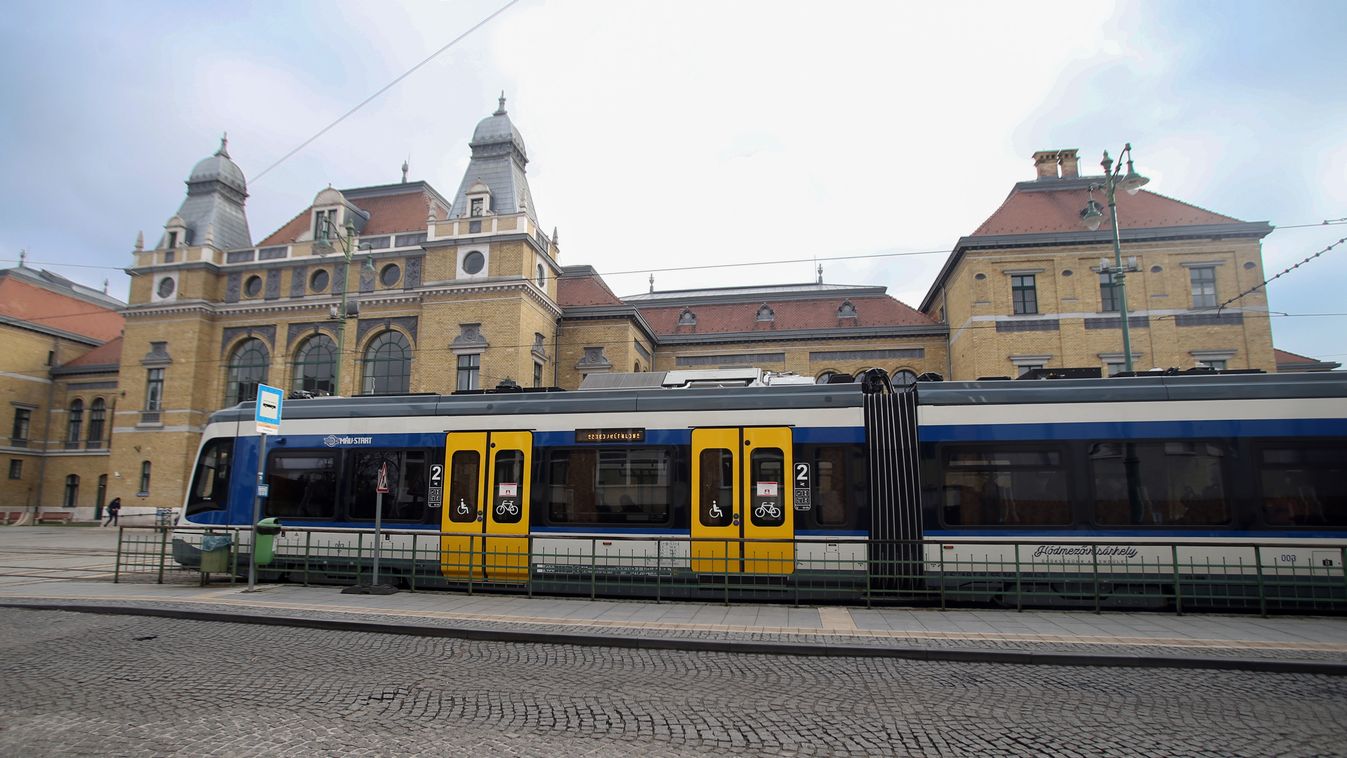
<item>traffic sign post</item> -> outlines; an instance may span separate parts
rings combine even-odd
[[[285,391],[275,387],[258,384],[255,408],[255,421],[259,439],[256,486],[254,493],[251,526],[251,545],[249,553],[249,574],[248,591],[256,590],[257,558],[257,524],[261,517],[262,499],[268,496],[269,488],[265,479],[265,462],[268,436],[279,433]]]
[[[394,586],[380,583],[381,548],[383,539],[382,530],[382,516],[384,495],[390,492],[388,462],[384,460],[378,469],[376,481],[376,498],[372,579],[370,584],[359,584],[342,589],[342,594],[359,594],[382,595],[394,594],[398,591]],[[415,555],[413,554],[412,566],[414,571]]]
[[[381,464],[378,474],[376,488],[375,537],[372,584],[379,585],[379,577],[381,554],[381,543],[382,539],[381,526],[384,494],[389,493],[388,478],[388,465],[386,461]]]

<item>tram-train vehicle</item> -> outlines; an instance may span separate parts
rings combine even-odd
[[[1216,374],[1076,380],[933,382],[891,389],[883,381],[760,386],[686,385],[567,391],[493,391],[448,395],[329,397],[287,401],[280,432],[267,440],[262,515],[329,533],[370,529],[381,506],[385,576],[512,583],[601,575],[666,578],[695,598],[698,589],[738,582],[762,586],[894,591],[894,596],[929,597],[933,588],[963,590],[992,600],[1031,587],[1068,596],[1070,576],[1085,571],[1138,578],[1135,588],[1113,583],[1104,591],[1127,597],[1181,571],[1195,581],[1223,574],[1236,584],[1263,570],[1321,567],[1328,592],[1343,593],[1343,551],[1347,546],[1347,378],[1334,374]],[[205,429],[173,547],[178,562],[195,566],[201,527],[246,527],[252,519],[260,442],[250,404],[213,413]],[[282,539],[263,577],[295,574],[302,541]],[[321,560],[304,556],[305,577],[322,575]],[[375,480],[385,466],[389,493],[378,499]]]

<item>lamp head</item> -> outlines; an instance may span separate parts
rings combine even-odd
[[[1085,208],[1079,213],[1083,224],[1091,231],[1096,231],[1100,227],[1103,216],[1100,205],[1092,197],[1087,200]]]
[[[1131,159],[1127,160],[1127,172],[1118,185],[1130,195],[1134,195],[1145,185],[1149,182],[1148,178],[1136,172],[1133,167]]]

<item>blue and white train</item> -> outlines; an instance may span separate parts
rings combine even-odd
[[[747,580],[759,585],[887,589],[917,597],[935,587],[976,587],[992,598],[1032,580],[1044,587],[1081,568],[1141,576],[1174,563],[1238,577],[1255,569],[1240,545],[1279,544],[1259,561],[1336,571],[1340,586],[1347,535],[1347,378],[1332,373],[1288,375],[1205,374],[1079,380],[931,382],[891,392],[884,383],[562,391],[492,391],[470,394],[288,400],[280,433],[268,441],[263,512],[288,526],[350,531],[374,526],[378,472],[386,466],[389,492],[382,500],[383,527],[393,529],[385,554],[413,557],[385,571],[518,584],[544,578],[595,574],[664,576],[693,588]],[[205,430],[180,524],[185,527],[246,526],[251,520],[260,445],[249,406],[215,412]],[[282,539],[271,574],[285,573],[298,541]],[[174,545],[180,563],[195,561],[194,538],[185,529]]]

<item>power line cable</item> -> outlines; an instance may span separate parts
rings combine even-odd
[[[509,0],[503,6],[480,21],[372,94],[254,176],[251,181],[254,185],[264,176],[369,103],[396,85],[413,73],[504,12],[520,0]]]
[[[1267,286],[1271,282],[1283,276],[1328,252],[1347,241],[1347,237],[1343,237],[1323,249],[1307,257],[1269,278],[1220,304],[1216,309],[1217,316],[1228,305]]]

